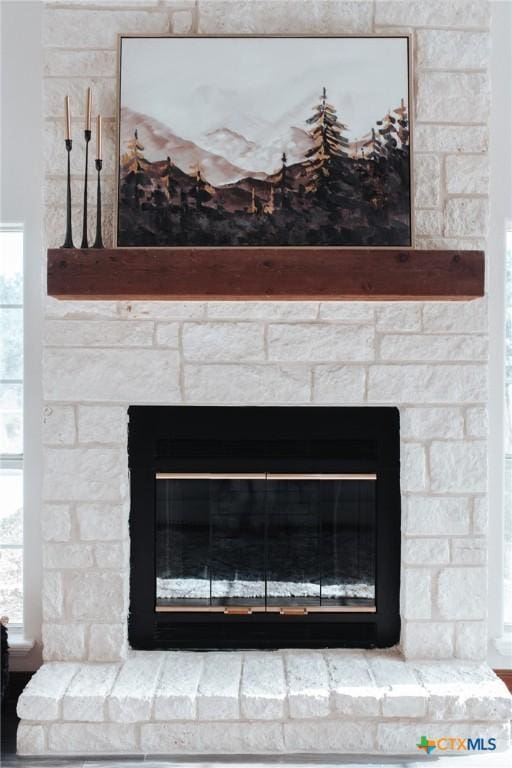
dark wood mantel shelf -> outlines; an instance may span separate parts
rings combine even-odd
[[[48,295],[62,299],[99,300],[123,299],[134,300],[203,300],[210,299],[233,300],[296,300],[470,300],[484,295],[485,260],[483,251],[324,248],[307,248],[255,248],[227,249],[219,248],[103,249],[49,249],[48,254]]]

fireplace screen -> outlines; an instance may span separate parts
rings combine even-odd
[[[212,611],[237,614],[266,613],[296,614],[314,612],[375,612],[375,588],[376,474],[252,474],[156,473],[156,612]]]

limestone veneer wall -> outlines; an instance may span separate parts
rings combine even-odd
[[[66,302],[47,299],[44,333],[44,423],[45,469],[42,529],[44,542],[43,633],[45,659],[116,660],[125,657],[129,562],[128,531],[129,498],[126,444],[126,413],[128,404],[228,404],[397,405],[401,413],[403,527],[402,556],[402,647],[407,658],[485,658],[486,646],[487,321],[485,300],[467,303],[169,302]],[[153,0],[47,3],[44,34],[45,196],[47,246],[60,246],[63,237],[65,166],[62,131],[63,95],[72,95],[74,137],[80,136],[85,87],[93,87],[94,109],[105,115],[104,188],[107,216],[105,241],[111,241],[115,114],[116,36],[118,32],[207,33],[413,33],[415,49],[414,204],[418,247],[485,248],[488,208],[489,4],[481,1],[341,2],[334,0],[160,2]],[[82,154],[78,140],[72,154],[75,200],[75,238],[79,240]]]

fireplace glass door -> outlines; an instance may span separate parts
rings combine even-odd
[[[260,473],[252,474],[158,473],[156,477],[156,612],[212,611],[236,614],[267,613],[296,614],[314,612],[375,611],[376,475],[334,474],[317,475]]]

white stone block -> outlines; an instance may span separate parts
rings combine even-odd
[[[488,637],[486,624],[482,621],[475,621],[471,622],[456,622],[455,647],[455,654],[458,658],[472,660],[485,660],[487,653],[487,645]]]
[[[406,621],[404,627],[402,639],[402,645],[405,658],[410,659],[442,659],[452,657],[454,652],[454,624],[447,622],[432,622]]]
[[[147,13],[143,11],[129,10],[89,10],[48,8],[44,14],[43,37],[43,46],[48,47],[62,47],[72,49],[79,49],[86,46],[83,30],[87,30],[87,39],[94,41],[95,48],[115,48],[117,33],[131,33],[135,31],[139,34],[155,32],[168,32],[168,16],[164,13]]]
[[[446,179],[446,191],[450,194],[487,194],[489,190],[489,161],[487,156],[477,155],[455,155],[446,157],[446,169],[445,173]]]
[[[374,356],[374,332],[371,326],[311,324],[282,324],[269,324],[267,339],[269,359],[273,361],[294,362],[302,362],[345,361],[350,362],[371,360]]]
[[[308,0],[306,9],[302,0],[277,0],[253,2],[249,0],[239,0],[235,3],[224,0],[199,0],[199,33],[245,33],[258,34],[303,33],[308,34],[360,32],[371,32],[373,4],[365,0],[351,1],[341,3],[334,0]]]
[[[441,165],[438,155],[419,154],[414,157],[414,206],[420,208],[439,208],[441,200]]]
[[[416,66],[432,69],[447,69],[451,70],[464,69],[483,69],[487,68],[490,49],[490,35],[486,32],[471,32],[452,30],[424,29],[416,31]]]
[[[323,655],[319,652],[310,651],[303,653],[299,652],[285,654],[285,662],[288,686],[288,701],[290,717],[304,719],[326,717],[330,712],[329,689],[329,672]]]
[[[33,675],[18,700],[17,707],[17,713],[20,718],[25,720],[40,721],[56,720],[60,718],[62,698],[78,668],[76,664],[62,663],[46,663]]]
[[[489,211],[488,200],[481,198],[470,198],[463,197],[459,198],[451,198],[446,202],[445,215],[445,222],[444,233],[449,236],[476,236],[485,237],[487,231]]]
[[[419,408],[403,408],[400,415],[400,433],[402,438],[426,440],[434,438],[462,438],[464,430],[464,418],[460,408],[435,408],[421,407]]]
[[[478,438],[486,438],[488,435],[488,417],[487,408],[483,407],[474,407],[466,409],[465,425],[466,423],[466,432],[468,436]]]
[[[111,320],[107,322],[100,320],[46,320],[44,330],[44,342],[46,346],[57,347],[150,347],[153,342],[153,323],[142,321]]]
[[[43,52],[43,76],[48,77],[64,77],[68,78],[79,77],[108,77],[115,78],[117,61],[116,52],[112,50],[71,50],[47,49]]]
[[[499,680],[487,665],[468,662],[454,661],[445,663],[425,663],[416,665],[417,673],[429,695],[429,717],[434,720],[493,720],[497,721],[509,719],[512,713],[512,698],[503,682]]]
[[[141,749],[143,753],[171,755],[195,754],[199,755],[218,754],[278,754],[284,752],[282,723],[248,723],[182,722],[180,723],[143,723],[141,727]]]
[[[280,301],[224,301],[216,302],[212,301],[207,304],[208,318],[212,320],[236,320],[301,321],[316,320],[319,308],[318,302]]]
[[[90,545],[79,543],[45,543],[43,547],[43,569],[61,569],[59,570],[90,568],[93,564],[93,551]]]
[[[437,593],[437,600],[440,616],[445,619],[483,619],[486,615],[487,589],[487,578],[486,569],[479,567],[458,567],[454,568],[447,568],[441,571],[438,578]]]
[[[397,722],[395,723],[379,723],[378,728],[378,735],[377,748],[379,752],[404,755],[409,754],[418,755],[418,723],[409,724]],[[502,750],[509,747],[510,729],[509,723],[496,723],[491,724],[479,723],[464,723],[464,737],[474,739],[481,738],[485,740],[489,738],[497,738],[498,749]],[[422,734],[428,735],[429,739],[453,738],[455,748],[461,736],[461,723],[422,722],[421,727]],[[446,755],[453,754],[450,749],[442,754]],[[481,765],[485,764],[485,756],[483,756]],[[455,754],[461,756],[462,753],[454,750]]]
[[[176,11],[172,14],[171,18],[172,30],[174,34],[186,34],[190,32],[192,25],[192,15],[191,11],[184,10],[182,11]]]
[[[179,345],[179,323],[173,322],[167,323],[158,323],[156,327],[156,342],[157,346],[167,347],[177,349]]]
[[[76,439],[75,414],[73,406],[53,406],[46,406],[43,411],[42,429],[43,445],[72,445]]]
[[[92,624],[90,628],[89,649],[89,660],[98,662],[105,661],[116,661],[126,658],[127,650],[126,623],[120,623],[118,624]]]
[[[44,621],[60,621],[63,617],[63,604],[64,596],[61,572],[44,571],[42,582],[42,610]]]
[[[129,564],[129,542],[110,542],[96,543],[94,546],[94,555],[96,566],[100,568],[122,569],[126,567],[128,570]]]
[[[476,237],[472,236],[464,237],[447,237],[436,235],[431,236],[426,235],[416,238],[416,248],[420,249],[435,250],[449,249],[450,250],[485,250],[487,245],[487,241],[485,237]]]
[[[392,302],[394,303],[380,304],[376,304],[376,327],[379,332],[386,331],[399,331],[404,332],[417,331],[421,329],[421,305],[413,302]]]
[[[452,535],[463,535],[469,533],[469,500],[462,498],[430,496],[432,497],[408,497],[406,508],[405,530],[407,534],[432,536],[439,535],[447,536]]]
[[[408,565],[433,565],[448,564],[450,556],[449,541],[445,538],[407,538],[403,540],[402,549],[403,562]]]
[[[194,320],[204,318],[206,310],[206,304],[192,301],[187,302],[171,301],[135,301],[131,302],[119,302],[119,315],[124,318],[156,320]]]
[[[88,620],[92,619],[103,620],[108,619],[112,620],[125,618],[127,605],[127,586],[124,574],[111,571],[85,570],[83,571],[72,571],[67,575],[65,584],[66,606],[69,615],[75,620]]]
[[[119,754],[131,755],[140,753],[137,734],[137,726],[125,723],[55,723],[50,726],[48,739],[50,752],[58,755],[75,754],[85,755],[94,754],[102,755]]]
[[[20,756],[40,756],[46,753],[46,727],[42,725],[34,725],[20,722],[18,726],[16,735],[17,741],[17,754]]]
[[[98,401],[150,403],[169,402],[180,402],[181,398],[179,387],[179,362],[177,352],[168,350],[156,349],[149,350],[139,349],[135,355],[133,350],[109,349],[48,349],[44,352],[43,375],[43,385],[45,398],[69,401]]]
[[[490,14],[489,3],[481,0],[452,0],[448,3],[443,0],[399,0],[377,0],[375,8],[375,21],[376,25],[431,27],[437,28],[448,27],[465,28],[482,27],[486,28],[489,26]]]
[[[486,153],[489,149],[489,132],[487,126],[483,125],[438,125],[427,123],[417,123],[414,127],[414,148],[416,152],[451,152]]]
[[[283,660],[282,654],[269,652],[263,653],[254,652],[245,654],[244,658],[240,694],[241,717],[250,720],[283,720],[286,716],[286,685]]]
[[[94,81],[63,78],[56,81],[52,80],[51,92],[45,84],[45,109],[56,116],[44,121],[44,143],[43,172],[47,179],[57,172],[65,176],[67,159],[62,152],[62,114],[65,95],[70,95],[71,108],[84,105],[85,87],[93,86],[95,96],[101,95],[101,105],[95,104],[93,108],[103,107],[103,115],[109,116],[102,124],[102,138],[104,157],[102,172],[102,193],[105,192],[105,204],[111,201],[112,209],[102,208],[103,219],[102,226],[103,242],[108,248],[112,241],[112,224],[113,202],[112,194],[107,186],[109,178],[113,179],[116,170],[115,129],[114,123],[115,107],[115,80],[98,80]],[[62,182],[53,182],[51,188],[49,180],[44,186],[44,231],[43,235],[48,247],[59,247],[62,243],[62,221],[65,221],[66,213]],[[71,152],[70,163],[72,178],[72,223],[73,233],[81,232],[83,224],[82,213],[83,189],[83,157],[81,152]],[[78,305],[75,309],[75,314],[87,313],[92,319],[115,317],[117,310],[117,304],[107,302],[96,311],[83,308],[84,302],[71,302]],[[83,135],[83,123],[84,119],[83,114],[79,118],[76,114],[72,122],[72,132],[74,136]],[[88,228],[89,242],[93,242],[95,233],[91,216]],[[64,307],[57,316],[63,317],[67,314]],[[116,312],[107,311],[110,303]],[[54,88],[55,82],[59,83],[58,89]],[[97,88],[98,83],[102,83],[101,88]],[[94,195],[92,184],[90,192]]]
[[[432,601],[431,588],[432,574],[430,570],[422,568],[407,568],[403,570],[403,594],[402,615],[406,620],[421,619],[429,619],[431,615]]]
[[[159,683],[154,697],[154,719],[159,720],[194,720],[196,716],[196,707],[197,691],[203,665],[203,655],[199,653],[167,652],[165,656],[163,668]]]
[[[439,364],[434,366],[425,364],[393,365],[371,365],[369,372],[368,400],[376,403],[435,404],[465,402],[483,402],[486,397],[487,387],[486,366],[477,364],[463,364],[457,365]]]
[[[79,529],[80,538],[85,541],[107,541],[122,540],[126,538],[127,534],[127,525],[129,512],[126,506],[121,504],[118,505],[86,503],[88,504],[78,504],[76,508],[76,513]]]
[[[72,624],[56,623],[51,623],[44,621],[42,628],[43,652],[44,661],[79,661],[84,659],[86,651],[85,640],[85,625],[74,622]]]
[[[185,323],[183,327],[182,340],[184,358],[191,361],[212,362],[260,361],[264,359],[264,349],[263,326],[255,323],[205,323]]]
[[[488,528],[488,498],[484,496],[479,497],[475,497],[473,501],[473,533],[475,534],[486,535]]]
[[[426,487],[426,475],[425,452],[424,446],[416,443],[406,443],[402,442],[400,447],[401,459],[400,480],[402,491],[407,492],[423,491]]]
[[[366,369],[362,366],[342,365],[319,365],[314,368],[313,391],[313,401],[321,403],[361,403],[365,398]]]
[[[130,723],[149,720],[152,716],[153,702],[155,692],[161,672],[165,654],[153,651],[149,653],[140,653],[126,661],[121,668],[108,700],[108,717],[115,722]]]
[[[320,320],[331,320],[346,323],[353,323],[357,325],[370,325],[374,324],[375,316],[375,311],[374,302],[335,301],[321,302],[318,316]]]
[[[127,435],[127,413],[125,408],[120,406],[78,406],[78,435],[80,443],[105,443],[126,445]]]
[[[368,657],[371,671],[377,685],[383,689],[382,712],[385,717],[422,717],[426,714],[427,699],[426,692],[420,684],[412,668],[399,657],[392,655],[369,654]]]
[[[184,383],[186,400],[190,403],[227,403],[231,405],[238,403],[309,403],[311,395],[311,377],[309,369],[305,367],[243,364],[233,365],[197,365],[189,364],[184,366]]]
[[[424,331],[428,332],[455,333],[487,333],[487,303],[485,299],[464,302],[425,302],[423,310]]]
[[[474,72],[446,72],[425,71],[418,73],[416,102],[418,107],[416,114],[418,121],[445,123],[462,122],[485,123],[488,117],[490,102],[490,89],[487,74]]]
[[[82,664],[79,668],[62,699],[62,719],[67,721],[90,722],[100,722],[105,720],[106,700],[110,693],[119,670],[119,664]]]
[[[240,719],[239,695],[242,665],[242,655],[238,653],[223,654],[219,653],[209,653],[204,656],[204,662],[198,688],[197,701],[197,715],[200,720],[236,720]]]
[[[351,651],[327,651],[325,657],[329,671],[332,704],[336,713],[345,717],[363,718],[379,716],[380,710],[380,704],[382,697],[382,690],[376,686],[370,671],[368,663],[364,656],[360,653]]]
[[[478,565],[487,563],[487,540],[483,537],[470,537],[466,538],[454,538],[451,542],[451,559],[453,564],[472,565]]]
[[[70,506],[63,504],[42,504],[42,533],[44,541],[68,541],[71,534],[71,519]]]
[[[432,442],[430,449],[430,467],[431,487],[434,492],[458,492],[462,493],[485,492],[487,485],[487,445],[485,441]]]
[[[448,125],[424,124],[417,122],[415,126],[414,137],[415,152],[434,152],[445,153],[452,152],[459,153],[463,152],[472,153],[487,153],[489,146],[488,126],[480,125],[458,125],[452,126]]]
[[[100,500],[114,502],[123,498],[127,491],[127,457],[124,450],[111,448],[48,448],[45,453],[46,462],[43,486],[43,492],[45,500],[66,501],[96,501]]]
[[[46,295],[44,306],[45,317],[50,318],[85,319],[104,318],[113,318],[117,317],[118,311],[118,306],[117,302],[111,301],[76,301],[56,299]],[[47,121],[45,128],[54,124]]]
[[[285,753],[313,753],[358,754],[367,754],[375,751],[376,724],[370,721],[350,720],[308,720],[284,722]]]
[[[85,81],[80,79],[54,77],[43,80],[43,93],[42,108],[44,117],[60,117],[66,93],[70,96],[70,102],[75,110],[74,117],[84,117],[84,100]],[[115,78],[88,78],[87,83],[92,88],[94,95],[94,109],[107,118],[115,118],[115,103],[116,83]],[[45,162],[45,170],[47,174],[51,173],[51,168]],[[109,162],[106,166],[107,173],[111,173],[111,167]]]
[[[463,361],[488,360],[488,348],[487,337],[474,335],[434,335],[398,334],[382,336],[380,347],[381,360],[398,361]]]
[[[426,236],[430,237],[442,234],[443,228],[443,215],[441,210],[429,209],[421,209],[417,208],[415,212],[415,220],[416,236]]]

